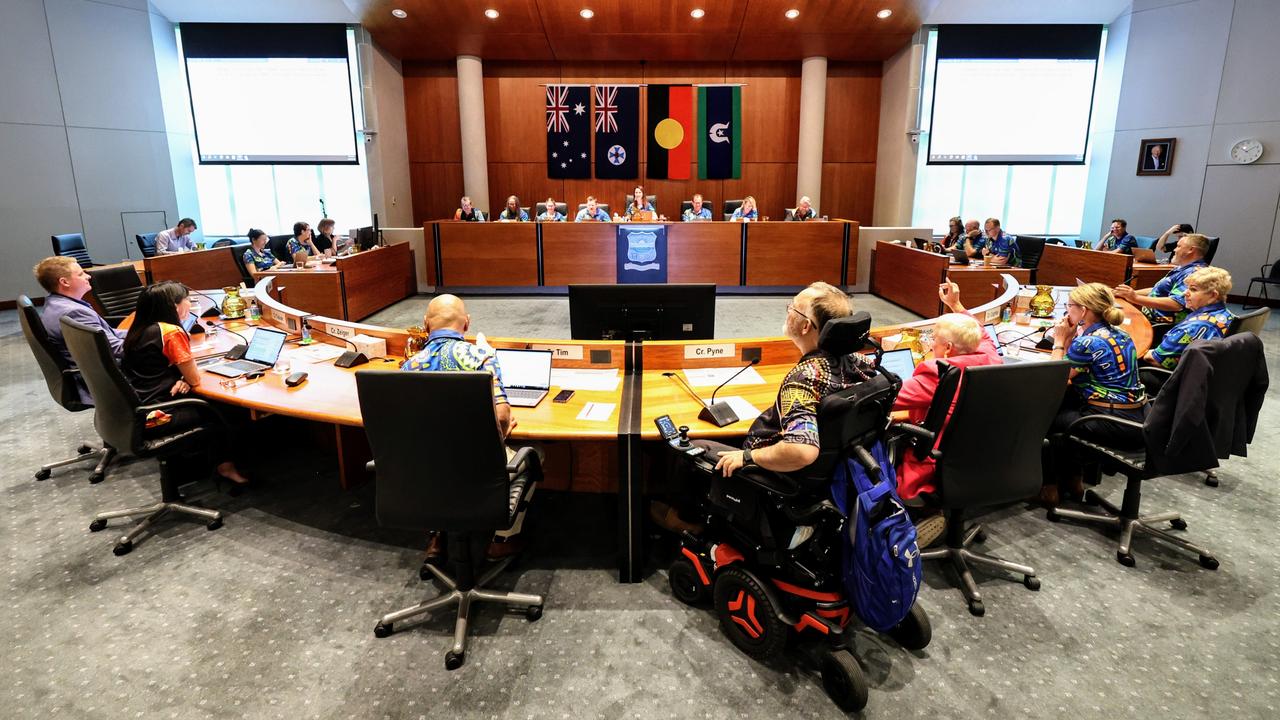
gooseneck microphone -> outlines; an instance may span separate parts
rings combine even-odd
[[[211,321],[206,323],[211,328],[215,327],[234,335],[243,342],[234,346],[226,353],[224,357],[229,360],[239,360],[247,353],[248,341],[243,335],[227,327],[225,323],[215,323]]]
[[[712,405],[716,404],[716,394],[733,380],[735,379],[749,368],[759,363],[760,361],[759,357],[754,357],[735,373],[719,385],[713,392],[711,396],[711,403]]]
[[[359,351],[357,346],[350,339],[318,329],[309,324],[307,318],[303,318],[302,323],[308,327],[313,333],[317,333],[341,340],[352,348],[346,351],[334,361],[334,366],[342,368],[350,368],[365,364],[369,362],[368,357],[363,353]]]

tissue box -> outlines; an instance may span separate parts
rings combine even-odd
[[[362,334],[358,334],[348,339],[356,346],[356,349],[370,359],[380,358],[386,356],[386,344],[385,339],[380,338],[376,338]]]

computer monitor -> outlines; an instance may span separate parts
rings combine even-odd
[[[377,235],[373,226],[362,227],[357,229],[355,239],[356,244],[360,250],[367,250],[374,247],[378,244]]]
[[[715,284],[593,284],[569,286],[571,334],[574,340],[691,340],[712,339],[714,335],[715,303]]]

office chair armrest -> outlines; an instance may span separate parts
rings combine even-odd
[[[889,430],[896,430],[908,435],[933,442],[936,441],[937,433],[914,423],[902,422],[895,422],[890,424]]]
[[[816,503],[802,508],[794,508],[788,505],[783,505],[782,510],[789,520],[799,525],[807,525],[825,518],[829,518],[838,522],[844,520],[845,516],[831,500],[824,499]]]
[[[212,419],[222,421],[221,417],[208,401],[196,398],[180,398],[172,400],[140,406],[136,408],[137,420],[145,423],[146,417],[152,412],[157,410],[166,412],[184,408],[192,408]]]
[[[533,447],[526,446],[520,448],[516,452],[514,456],[507,464],[507,470],[508,474],[513,476],[521,474],[527,470],[537,476],[541,475],[540,459],[537,453]]]
[[[1145,427],[1142,423],[1110,415],[1096,414],[1082,416],[1071,423],[1062,433],[1066,435],[1073,435],[1073,432],[1076,427],[1086,422],[1099,421],[1107,421],[1121,426],[1144,431]]]
[[[941,457],[941,453],[934,447],[937,440],[938,433],[913,423],[901,422],[894,422],[889,427],[890,432],[896,430],[903,436],[908,437],[911,450],[918,460],[923,460],[927,457],[937,460]],[[927,441],[923,445],[919,440]]]

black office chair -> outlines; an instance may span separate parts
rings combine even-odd
[[[949,559],[957,572],[971,615],[984,616],[985,607],[969,566],[969,562],[1022,575],[1025,587],[1038,591],[1040,582],[1033,567],[1011,562],[967,549],[972,544],[987,539],[981,524],[965,529],[964,520],[967,509],[1013,502],[1033,496],[1041,489],[1043,441],[1060,405],[1070,368],[1065,361],[1041,362],[971,367],[961,371],[950,367],[942,376],[924,426],[900,423],[893,426],[913,436],[916,447],[909,450],[922,458],[931,454],[935,459],[935,483],[947,523],[945,547],[921,551],[922,560]],[[956,404],[949,420],[943,420],[954,396]]]
[[[71,234],[51,235],[52,247],[54,255],[72,257],[79,263],[82,268],[89,268],[95,265],[87,251],[82,233],[69,233]]]
[[[1227,335],[1231,336],[1243,332],[1250,332],[1261,337],[1261,332],[1265,327],[1270,315],[1271,310],[1267,307],[1263,307],[1236,316],[1230,324]]]
[[[156,256],[157,252],[156,247],[156,237],[158,233],[135,234],[136,242],[144,258],[148,258]]]
[[[102,331],[63,317],[61,321],[64,340],[95,402],[95,427],[106,443],[121,453],[138,457],[155,457],[159,460],[161,500],[150,505],[97,513],[88,528],[94,532],[101,531],[113,518],[143,516],[141,521],[120,537],[112,551],[118,556],[130,553],[135,540],[165,514],[177,514],[191,516],[207,521],[206,528],[214,531],[222,526],[222,514],[216,511],[180,503],[179,482],[172,461],[180,457],[199,455],[207,450],[209,426],[178,428],[166,432],[162,428],[148,432],[145,428],[147,415],[153,411],[171,411],[181,408],[195,408],[207,414],[210,422],[222,422],[207,401],[194,398],[184,398],[146,405],[141,404],[137,395],[113,359],[108,342]]]
[[[92,269],[88,271],[93,295],[104,317],[111,326],[116,327],[135,309],[138,297],[145,288],[132,264],[118,266]]]
[[[546,211],[546,206],[545,202],[539,202],[534,205],[534,209],[535,213],[531,219],[535,219]],[[568,207],[567,203],[561,202],[554,203],[556,212],[566,216],[567,219]]]
[[[726,221],[730,220],[733,213],[742,206],[744,199],[736,199],[734,200],[726,200],[723,205],[723,219]]]
[[[235,241],[230,238],[222,238],[212,243],[211,248],[216,248],[232,246]]]
[[[1208,236],[1208,249],[1204,257],[1204,261],[1208,264],[1212,264],[1214,258],[1219,245],[1220,238],[1215,236]]]
[[[1260,275],[1251,278],[1246,293],[1246,297],[1252,297],[1254,284],[1259,284],[1264,301],[1270,302],[1268,287],[1273,286],[1280,286],[1280,259],[1278,259],[1269,266],[1264,265],[1259,268]],[[1243,305],[1243,308],[1259,307],[1254,305]]]
[[[269,240],[267,247],[276,258],[292,266],[293,260],[292,256],[288,252],[288,244],[293,235],[272,235]]]
[[[1185,530],[1187,525],[1178,511],[1140,515],[1141,488],[1144,481],[1177,474],[1208,471],[1218,466],[1217,458],[1209,457],[1191,458],[1190,454],[1161,446],[1152,428],[1171,418],[1172,433],[1184,439],[1205,434],[1213,442],[1218,459],[1231,455],[1230,437],[1221,440],[1219,426],[1236,422],[1236,417],[1225,418],[1199,404],[1199,412],[1185,412],[1190,408],[1178,405],[1179,375],[1200,358],[1208,362],[1238,360],[1245,364],[1262,365],[1262,342],[1256,335],[1244,333],[1217,341],[1192,343],[1184,352],[1178,366],[1153,400],[1145,423],[1102,415],[1086,415],[1066,430],[1067,438],[1082,454],[1098,463],[1104,473],[1125,475],[1126,484],[1120,508],[1102,498],[1092,489],[1085,491],[1085,503],[1101,506],[1101,513],[1059,508],[1048,510],[1047,518],[1055,522],[1065,518],[1106,525],[1120,529],[1116,558],[1121,565],[1132,567],[1136,564],[1130,548],[1134,534],[1145,534],[1196,554],[1202,567],[1213,570],[1219,566],[1218,560],[1206,549],[1156,527],[1154,523],[1167,522],[1176,530]],[[1143,431],[1147,441],[1147,448],[1119,449],[1072,434],[1074,427],[1090,421],[1103,421]],[[1229,398],[1240,409],[1255,378],[1246,373],[1211,372],[1204,397]],[[1250,442],[1254,431],[1250,427],[1245,434]],[[1262,379],[1264,393],[1266,380]]]
[[[58,348],[54,347],[47,334],[39,313],[26,295],[20,295],[18,299],[19,315],[23,333],[43,375],[50,395],[57,404],[70,412],[80,412],[94,407],[82,401],[80,373],[68,362]],[[109,446],[97,448],[83,442],[77,449],[78,456],[43,465],[35,474],[35,480],[44,480],[51,476],[52,469],[86,461],[99,460],[90,477],[90,484],[96,484],[104,479],[106,470],[114,458],[116,452]]]
[[[245,243],[242,245],[232,245],[232,254],[243,281],[247,287],[252,287],[255,281],[248,265],[245,263],[244,256],[245,251],[251,247],[249,243]]]
[[[597,203],[598,209],[603,210],[606,214],[610,214],[610,208],[608,204],[601,203]],[[586,203],[579,203],[577,212],[580,212],[587,207]]]
[[[1033,270],[1037,268],[1048,239],[1042,236],[1018,235],[1017,240],[1021,262],[1021,267]]]
[[[1155,244],[1159,238],[1148,236],[1135,236],[1135,247],[1146,249],[1154,249]]]
[[[376,512],[380,525],[420,531],[432,530],[446,532],[452,577],[430,564],[425,566],[447,591],[419,604],[383,616],[373,631],[378,638],[390,636],[398,622],[442,608],[458,606],[453,645],[446,655],[446,669],[453,670],[464,664],[471,605],[482,601],[524,608],[528,621],[540,619],[545,598],[540,595],[489,590],[484,587],[505,568],[512,558],[496,563],[476,579],[475,560],[483,558],[485,545],[497,530],[515,527],[542,476],[540,460],[533,448],[521,448],[509,462],[496,425],[492,393],[492,376],[485,372],[413,372],[365,370],[356,373],[360,407],[374,460],[369,466],[376,472]],[[421,413],[422,407],[449,407],[450,413]]]

